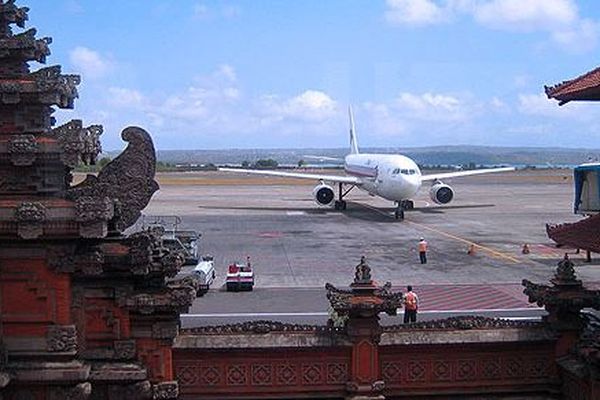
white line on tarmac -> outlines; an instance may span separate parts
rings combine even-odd
[[[326,312],[298,312],[296,313],[223,313],[201,314],[181,314],[180,317],[187,318],[198,318],[196,317],[204,318],[253,317],[296,317],[319,316],[325,316],[330,315]],[[530,307],[528,308],[496,309],[481,309],[459,310],[433,310],[419,311],[419,314],[448,313],[476,313],[491,312],[540,311],[545,309],[537,307]]]

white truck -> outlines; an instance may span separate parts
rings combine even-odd
[[[206,293],[209,289],[211,284],[214,282],[216,275],[214,265],[213,256],[203,256],[200,262],[196,266],[193,271],[194,276],[196,277],[199,283],[197,294],[202,295]]]
[[[254,272],[248,256],[246,264],[235,262],[229,266],[226,278],[226,291],[238,291],[243,290],[252,291],[254,284]]]

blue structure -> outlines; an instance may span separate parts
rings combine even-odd
[[[600,212],[600,163],[586,163],[574,168],[575,197],[574,206],[574,212],[578,214],[583,214],[587,215],[592,214],[596,214]]]

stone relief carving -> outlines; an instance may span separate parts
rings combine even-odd
[[[163,382],[153,385],[153,400],[169,400],[178,398],[179,392],[178,383],[175,381],[168,382]]]
[[[52,134],[57,140],[62,150],[61,155],[61,159],[64,164],[72,168],[76,167],[80,163],[91,164],[95,164],[98,155],[101,153],[102,149],[99,138],[103,131],[102,125],[92,125],[84,128],[81,120],[72,120],[52,130]]]
[[[23,202],[16,210],[16,215],[15,215],[18,225],[17,231],[19,236],[24,239],[34,239],[40,236],[43,232],[43,223],[46,218],[46,208],[41,202]]]
[[[154,180],[156,158],[153,143],[147,132],[140,128],[134,127],[128,127],[122,133],[122,139],[130,143],[125,151],[101,170],[97,177],[90,175],[81,183],[68,190],[67,197],[74,200],[87,196],[98,199],[108,197],[114,201],[114,216],[112,222],[116,231],[122,231],[136,222],[141,215],[141,211],[148,203],[154,192],[158,189],[158,185]]]
[[[114,349],[115,357],[119,359],[131,359],[135,358],[136,352],[136,345],[135,340],[121,340],[114,342]]]
[[[62,326],[62,324],[48,327],[47,337],[47,350],[51,352],[71,352],[77,350],[77,336],[76,327],[73,325]]]
[[[36,161],[36,154],[38,151],[38,145],[34,135],[28,135],[15,135],[10,138],[8,142],[8,151],[10,155],[12,164],[16,166],[30,166]]]

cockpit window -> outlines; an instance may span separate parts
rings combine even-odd
[[[409,174],[408,169],[402,169],[401,172],[402,174],[407,175]]]
[[[393,170],[392,173],[394,175],[396,175],[400,173],[400,169],[398,168],[397,168]]]
[[[412,175],[416,174],[416,170],[412,169],[410,169],[409,172],[410,175]]]

